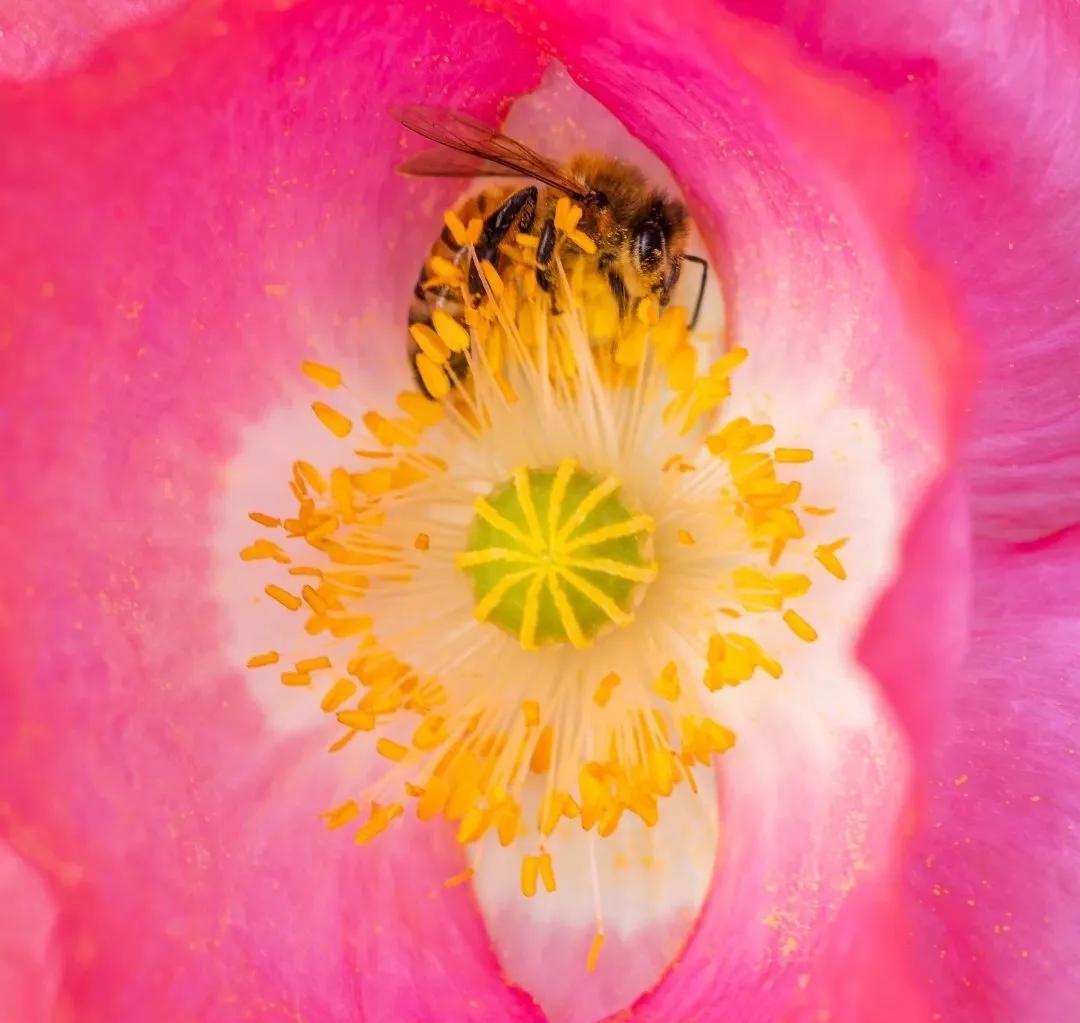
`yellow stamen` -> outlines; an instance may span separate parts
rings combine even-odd
[[[270,650],[265,653],[254,655],[247,661],[247,668],[255,668],[272,665],[278,663],[279,659],[278,651]]]
[[[301,364],[302,372],[316,383],[327,388],[336,388],[342,384],[342,375],[338,370],[314,361],[304,360]]]
[[[389,407],[348,415],[318,401],[311,408],[335,437],[350,437],[355,420],[372,438],[348,444],[338,465],[295,461],[287,484],[296,502],[289,517],[250,513],[257,527],[282,531],[243,548],[242,559],[282,564],[300,594],[270,583],[265,594],[300,615],[306,657],[278,668],[284,685],[315,688],[319,705],[339,726],[327,742],[334,753],[357,741],[385,761],[366,798],[350,800],[322,815],[331,829],[350,825],[359,844],[375,839],[414,801],[417,820],[451,822],[459,843],[522,844],[520,889],[528,898],[557,887],[546,836],[581,826],[591,843],[611,835],[628,819],[656,826],[673,791],[697,793],[699,780],[736,741],[733,733],[708,713],[707,691],[781,678],[784,667],[762,644],[777,620],[807,645],[819,636],[801,612],[824,625],[810,601],[811,576],[791,567],[809,549],[826,569],[843,579],[839,542],[818,545],[811,517],[834,509],[804,504],[803,480],[786,478],[814,459],[810,446],[776,447],[771,424],[723,415],[745,348],[730,349],[707,365],[705,348],[690,338],[688,309],[638,297],[620,305],[593,258],[592,214],[562,195],[555,205],[556,237],[548,291],[537,287],[535,233],[511,235],[477,264],[483,287],[473,288],[482,219],[449,211],[444,233],[467,259],[428,258],[421,284],[448,288],[457,300],[432,309],[403,342],[421,383],[390,397]],[[304,374],[322,388],[344,387],[338,370],[305,360]],[[587,966],[594,971],[605,935],[599,899]],[[280,663],[277,650],[251,656],[250,667]],[[465,869],[442,883],[451,888],[473,876]]]
[[[443,310],[437,308],[432,314],[432,323],[439,338],[451,352],[462,352],[468,350],[471,340],[468,331],[452,317]]]
[[[783,620],[797,637],[807,642],[812,642],[818,638],[818,633],[806,620],[793,610],[789,609],[783,614]]]
[[[312,403],[312,408],[316,416],[331,433],[340,438],[344,438],[351,432],[352,426],[351,420],[343,414],[322,402],[317,401]]]
[[[803,463],[811,461],[813,457],[813,453],[810,449],[800,448],[793,448],[777,447],[774,452],[775,461],[779,463]]]
[[[299,597],[285,590],[281,587],[275,584],[269,584],[265,587],[264,592],[283,606],[292,611],[296,611],[300,608],[302,603]]]
[[[324,712],[333,712],[354,695],[357,690],[357,684],[350,679],[343,677],[335,681],[323,697],[320,706]]]
[[[814,555],[819,562],[828,572],[839,580],[843,580],[847,578],[846,570],[835,552],[843,547],[847,542],[847,537],[829,544],[819,545],[815,548]]]
[[[590,973],[595,971],[597,967],[601,950],[604,943],[605,936],[601,931],[595,934],[591,943],[587,958],[587,969]]]

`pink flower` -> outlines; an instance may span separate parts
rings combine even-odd
[[[993,5],[744,2],[599,5],[363,5],[228,0],[179,6],[101,41],[64,7],[51,22],[17,10],[0,57],[14,77],[0,88],[0,387],[5,523],[1,536],[0,1018],[16,1020],[630,1020],[1054,1020],[1066,1018],[1077,991],[1077,708],[1068,686],[1080,665],[1080,545],[1074,523],[1080,467],[1076,17],[1061,4]],[[839,496],[852,529],[848,581],[806,599],[822,640],[793,655],[782,680],[753,680],[728,704],[739,745],[718,763],[716,804],[673,797],[655,829],[656,861],[647,870],[600,851],[608,938],[595,973],[584,968],[596,926],[573,839],[556,894],[521,897],[516,863],[486,862],[469,884],[444,885],[467,866],[452,829],[404,816],[360,849],[317,821],[372,766],[364,751],[325,754],[334,737],[311,696],[242,667],[247,655],[285,642],[254,567],[235,558],[253,532],[246,513],[279,496],[292,459],[318,443],[300,360],[342,366],[365,406],[390,406],[405,363],[404,314],[410,289],[456,187],[394,176],[404,136],[387,109],[417,100],[465,108],[492,120],[544,80],[542,91],[513,110],[522,132],[555,144],[627,146],[598,101],[668,167],[687,197],[722,284],[727,342],[752,350],[733,400],[817,449],[806,483]]]

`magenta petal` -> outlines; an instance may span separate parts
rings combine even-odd
[[[341,766],[324,754],[324,734],[287,743],[268,729],[227,649],[228,619],[214,592],[213,537],[217,513],[243,517],[247,508],[219,509],[224,473],[243,429],[275,409],[301,357],[342,353],[365,373],[380,360],[374,323],[400,324],[402,284],[413,275],[429,232],[405,229],[420,216],[408,184],[390,174],[400,133],[384,112],[389,102],[431,95],[490,108],[535,81],[539,58],[501,22],[466,5],[438,13],[310,2],[284,14],[237,4],[197,6],[159,27],[131,30],[96,55],[89,70],[48,82],[0,88],[0,328],[5,530],[0,531],[0,715],[4,835],[31,834],[56,904],[64,1002],[108,1021],[231,1021],[237,1018],[535,1020],[531,999],[502,982],[468,889],[445,890],[442,881],[462,868],[459,846],[442,833],[405,827],[369,851],[324,831],[316,815],[331,803]]]
[[[980,544],[974,560],[976,591],[970,651],[957,689],[956,723],[929,767],[928,805],[908,870],[908,897],[918,908],[920,966],[928,979],[932,1002],[944,1019],[961,1021],[1014,1020],[1037,1023],[1066,1019],[1075,1011],[1080,982],[1076,954],[1080,933],[1080,833],[1080,756],[1076,747],[1080,702],[1075,683],[1080,674],[1080,532],[1074,530],[1023,548]]]

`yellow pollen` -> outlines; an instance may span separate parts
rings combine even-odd
[[[318,418],[329,431],[339,438],[343,438],[351,432],[352,426],[351,420],[343,414],[322,402],[317,401],[312,403],[312,408]]]
[[[613,672],[610,672],[602,678],[593,696],[594,701],[598,706],[603,707],[607,705],[615,689],[621,681],[619,675]]]
[[[332,712],[336,710],[356,693],[358,685],[350,679],[343,677],[335,681],[323,697],[319,707],[325,712]]]
[[[844,566],[836,555],[836,551],[843,547],[847,542],[847,537],[829,544],[819,545],[815,548],[814,555],[821,565],[832,575],[840,580],[845,580],[847,576]]]
[[[807,642],[812,642],[818,638],[818,633],[806,620],[793,610],[789,609],[783,614],[783,620],[797,637]]]
[[[350,800],[345,803],[327,812],[322,815],[327,822],[328,828],[332,830],[339,828],[357,819],[359,815],[359,807],[354,800]]]
[[[302,605],[300,598],[289,592],[276,584],[268,584],[265,588],[264,592],[283,606],[292,611],[298,610]]]
[[[587,957],[587,969],[590,973],[595,971],[597,967],[602,947],[603,947],[605,936],[602,932],[597,932],[592,940]]]
[[[303,373],[316,383],[324,387],[332,389],[342,385],[342,376],[339,371],[331,367],[312,361],[305,360],[301,364]]]
[[[257,512],[251,512],[247,515],[250,519],[258,524],[268,528],[278,528],[281,524],[281,519],[276,517]]]
[[[261,654],[253,655],[247,662],[247,668],[255,668],[272,665],[278,663],[279,659],[279,654],[276,650],[271,650]]]
[[[811,461],[813,457],[813,453],[810,449],[777,447],[774,452],[774,458],[777,463],[803,463]]]
[[[427,533],[421,532],[416,535],[414,542],[414,548],[420,551],[427,551],[430,547],[430,537]]]

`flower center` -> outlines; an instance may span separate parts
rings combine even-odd
[[[451,821],[462,845],[490,836],[521,849],[523,895],[556,888],[548,840],[557,829],[579,827],[605,838],[630,814],[651,828],[677,785],[697,792],[696,775],[734,746],[735,736],[722,722],[720,692],[762,677],[779,679],[790,644],[813,643],[819,634],[803,614],[813,575],[830,585],[846,576],[839,552],[847,539],[826,532],[832,512],[787,473],[813,469],[811,449],[775,443],[772,425],[725,413],[732,378],[748,351],[730,348],[702,369],[684,308],[644,299],[624,316],[567,213],[550,264],[558,305],[537,284],[536,239],[526,234],[500,247],[499,267],[477,257],[478,221],[466,228],[448,214],[447,228],[481,273],[483,294],[475,294],[465,268],[432,258],[431,279],[460,298],[461,321],[440,308],[411,330],[422,389],[397,394],[395,413],[358,412],[370,439],[356,443],[353,416],[315,400],[313,413],[344,445],[340,463],[327,472],[297,461],[290,484],[296,510],[286,517],[251,512],[257,525],[282,531],[284,546],[259,537],[240,556],[279,565],[265,593],[288,611],[306,616],[282,683],[321,689],[320,705],[344,729],[332,752],[366,733],[377,753],[395,765],[325,816],[331,829],[354,824],[356,842],[369,842],[413,805],[418,818]],[[331,392],[344,383],[337,369],[305,362],[307,377]],[[252,669],[281,663],[284,654],[272,649],[251,657]]]
[[[586,647],[605,625],[628,626],[643,585],[656,575],[656,565],[648,560],[647,541],[654,524],[648,515],[632,513],[620,495],[620,485],[614,477],[601,478],[580,468],[568,458],[555,469],[518,468],[512,477],[477,501],[466,548],[456,562],[471,577],[476,603],[475,618],[495,624],[518,638],[526,651],[550,643],[569,643],[576,647]]]

